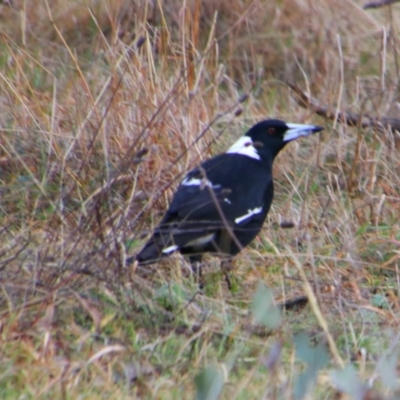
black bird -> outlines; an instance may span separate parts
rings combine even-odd
[[[323,130],[320,126],[286,123],[279,120],[269,119],[256,124],[224,153],[208,160],[189,172],[179,186],[163,219],[141,251],[135,256],[128,259],[128,263],[137,260],[140,265],[151,264],[176,251],[189,256],[191,262],[200,261],[203,253],[208,252],[221,255],[234,256],[250,243],[260,231],[272,203],[273,193],[272,164],[277,154],[290,141]]]

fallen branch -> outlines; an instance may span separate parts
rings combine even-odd
[[[349,126],[359,126],[363,128],[372,127],[382,129],[390,127],[393,130],[400,131],[400,119],[387,117],[372,117],[364,114],[362,115],[357,114],[346,111],[336,111],[326,106],[322,105],[315,99],[308,95],[295,85],[288,83],[288,85],[294,93],[294,98],[301,107],[306,108],[311,108],[316,114],[328,119],[333,120],[337,119],[340,122],[348,125]]]
[[[383,0],[381,1],[368,3],[363,6],[363,9],[369,9],[378,8],[395,3],[400,1],[400,0]]]

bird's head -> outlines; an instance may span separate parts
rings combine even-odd
[[[289,142],[303,136],[307,136],[322,130],[323,128],[318,126],[302,124],[286,123],[280,120],[271,119],[262,121],[256,124],[243,136],[228,149],[227,153],[244,155],[254,159],[261,160],[268,163],[272,163],[275,157],[284,146]]]
[[[237,143],[242,142],[242,146],[252,147],[247,149],[250,155],[253,150],[254,158],[268,158],[272,161],[282,148],[289,142],[303,136],[307,136],[322,130],[323,128],[318,126],[302,124],[287,123],[280,120],[271,119],[262,121],[254,125]]]

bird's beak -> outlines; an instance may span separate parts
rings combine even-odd
[[[324,129],[323,128],[318,126],[312,125],[299,124],[287,123],[288,128],[289,128],[285,133],[283,137],[283,138],[285,142],[291,141],[303,136],[307,136],[320,131]]]

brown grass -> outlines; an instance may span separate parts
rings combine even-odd
[[[329,369],[320,370],[312,398],[340,398],[329,370],[354,362],[362,381],[384,374],[378,363],[386,349],[396,348],[399,319],[400,170],[399,133],[387,130],[351,128],[334,120],[329,122],[298,106],[287,83],[294,82],[332,109],[376,116],[398,116],[399,11],[395,8],[366,12],[352,1],[244,1],[132,2],[128,1],[28,2],[16,0],[0,4],[0,177],[1,181],[0,298],[0,387],[5,397],[74,398],[85,395],[90,398],[193,398],[195,377],[206,365],[214,365],[225,377],[222,398],[292,398],[296,378],[303,368],[293,352],[292,337],[298,330],[305,330],[317,341],[327,341],[333,355]],[[255,242],[234,260],[234,292],[228,292],[219,271],[218,260],[208,257],[205,292],[200,294],[186,262],[177,255],[161,263],[152,274],[125,268],[125,257],[136,252],[162,215],[182,175],[199,161],[225,149],[253,123],[267,117],[277,117],[293,122],[312,121],[327,128],[320,136],[290,144],[274,167],[276,196],[267,223]],[[248,310],[259,281],[272,288],[278,302],[307,293],[314,301],[303,310],[285,313],[281,327],[272,334],[255,328]],[[385,396],[394,395],[396,389],[376,380],[373,389]],[[264,362],[276,348],[281,348],[281,360],[274,366]],[[282,221],[294,221],[294,229],[280,229]]]

